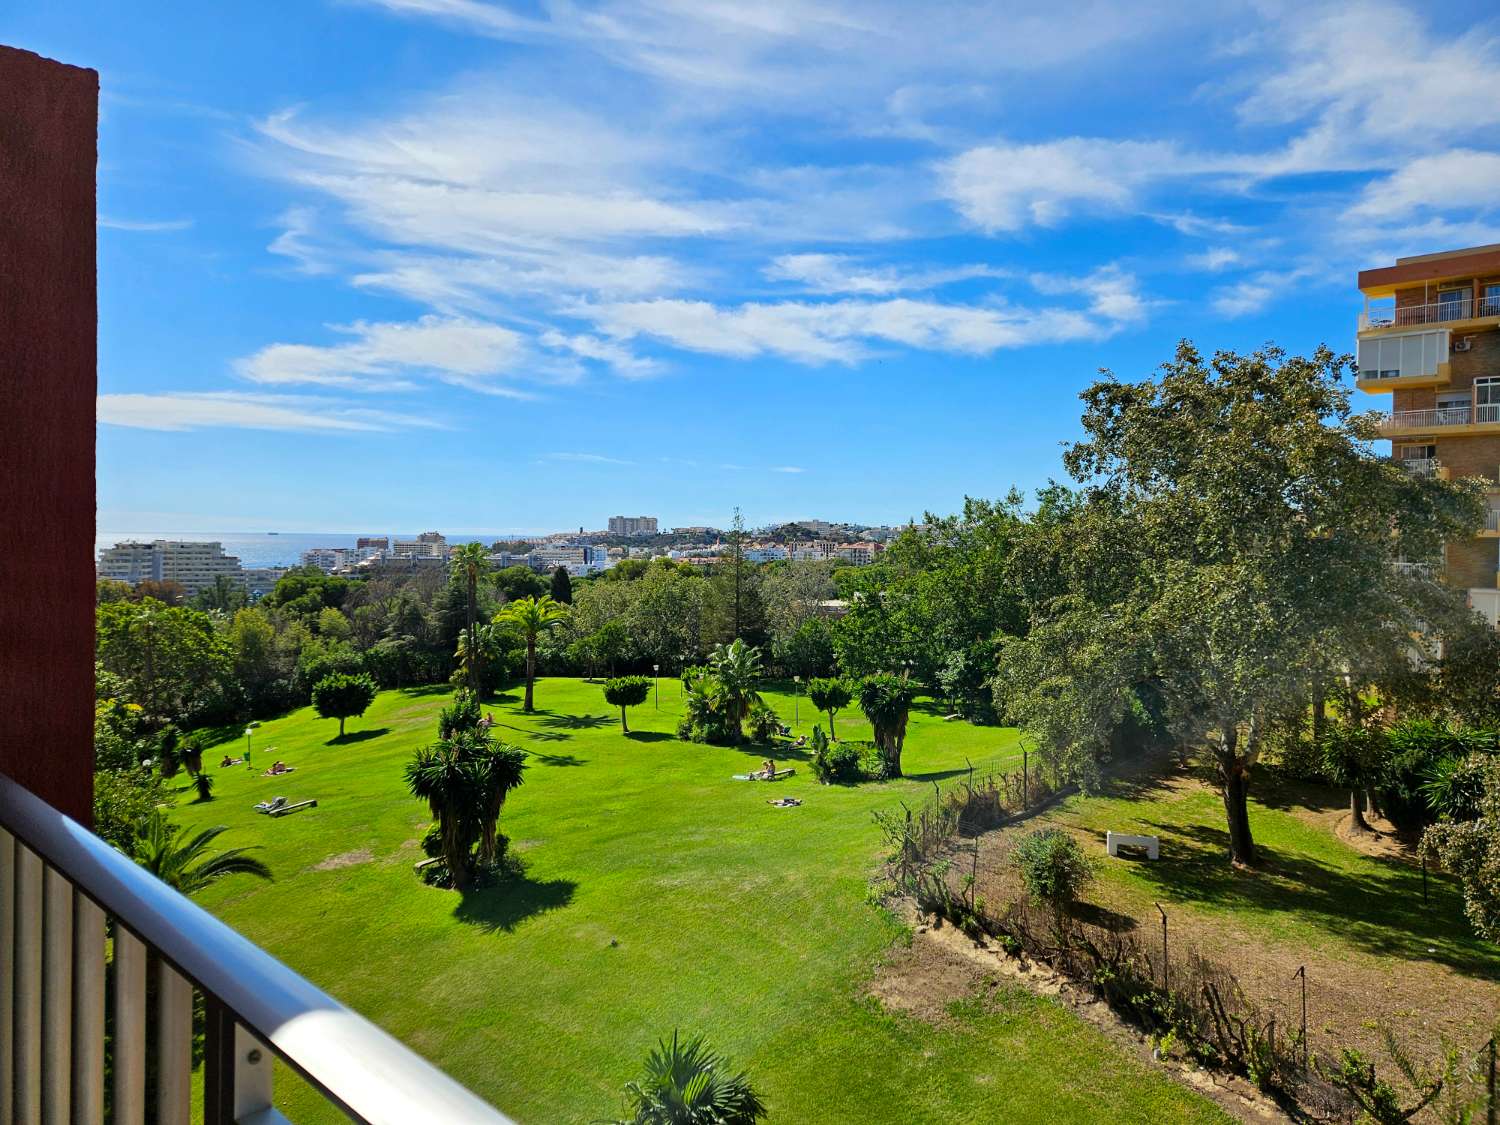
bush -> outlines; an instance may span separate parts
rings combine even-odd
[[[782,722],[771,708],[763,705],[753,709],[747,719],[746,727],[751,740],[757,743],[768,744],[782,732]]]
[[[453,738],[456,734],[477,728],[481,718],[481,710],[477,695],[472,691],[461,689],[454,694],[452,703],[440,711],[438,726],[439,738],[445,740]]]
[[[607,680],[603,686],[603,692],[606,702],[621,709],[622,732],[629,733],[626,715],[626,708],[644,703],[651,693],[653,682],[649,677],[636,675],[620,677]]]
[[[421,838],[421,849],[426,857],[439,859],[443,858],[443,843],[440,823],[433,821]]]
[[[193,776],[193,783],[196,789],[198,802],[205,802],[211,800],[214,783],[214,778],[200,771]]]
[[[1079,844],[1070,834],[1056,827],[1029,832],[1012,850],[1011,859],[1019,870],[1026,892],[1031,898],[1047,902],[1059,908],[1073,902],[1082,888],[1092,877],[1092,869]]]
[[[815,777],[824,784],[842,783],[849,784],[867,780],[881,780],[885,778],[884,760],[873,743],[866,741],[848,741],[831,744],[819,725],[814,728],[812,739],[812,756],[811,767]]]

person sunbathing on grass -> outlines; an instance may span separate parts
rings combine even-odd
[[[761,772],[765,779],[769,780],[774,779],[776,771],[775,763],[767,758],[763,763]]]

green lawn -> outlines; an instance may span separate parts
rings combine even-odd
[[[774,787],[731,781],[766,753],[683,744],[672,735],[681,687],[663,679],[660,704],[633,709],[628,739],[597,684],[557,678],[538,682],[536,715],[520,715],[517,692],[493,707],[499,734],[532,752],[526,782],[507,804],[500,826],[526,864],[525,879],[465,896],[424,886],[412,873],[427,810],[405,794],[401,771],[413,748],[431,739],[444,692],[385,692],[342,744],[328,744],[338,727],[303,709],[256,732],[255,771],[209,767],[217,786],[211,804],[180,804],[173,816],[188,825],[228,824],[223,845],[258,844],[277,881],[233,877],[200,896],[205,906],[524,1122],[590,1121],[618,1110],[620,1089],[656,1037],[676,1027],[701,1032],[748,1069],[779,1121],[1222,1121],[1216,1108],[1131,1058],[1056,1003],[1007,990],[937,1026],[887,1013],[863,993],[885,950],[910,935],[869,897],[881,842],[870,812],[925,797],[932,784],[966,769],[1006,767],[1020,758],[1014,731],[947,722],[930,710],[913,714],[906,748],[907,781],[855,788],[819,787],[799,760],[797,776]],[[298,1122],[342,1121],[283,1073],[279,1087],[287,1114]],[[317,799],[320,807],[273,821],[250,807],[274,794]],[[839,721],[845,737],[869,737],[855,711]],[[275,757],[298,768],[287,778],[259,776]],[[768,795],[801,796],[801,808],[772,809]],[[793,697],[771,692],[767,698],[790,722]],[[801,732],[816,718],[801,700]],[[217,763],[234,742],[204,756]]]

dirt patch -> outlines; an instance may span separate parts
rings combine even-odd
[[[341,869],[365,863],[373,862],[374,856],[371,849],[365,848],[328,857],[311,868],[314,871],[325,871]]]
[[[889,1009],[907,1014],[931,1023],[947,1021],[950,1005],[973,996],[986,985],[984,970],[973,959],[952,948],[948,943],[936,939],[923,927],[919,927],[910,946],[896,950],[868,986],[868,992]]]

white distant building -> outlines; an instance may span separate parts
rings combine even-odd
[[[244,586],[249,600],[256,601],[272,591],[279,580],[286,572],[285,568],[273,567],[243,568]]]
[[[658,534],[658,521],[656,517],[644,516],[633,517],[623,516],[611,516],[608,521],[608,534],[612,536],[649,536]]]
[[[776,544],[755,544],[743,550],[743,558],[747,561],[755,563],[761,563],[786,560],[789,556],[788,547]]]
[[[445,559],[449,556],[450,548],[444,536],[436,531],[422,533],[414,539],[395,539],[391,547],[391,556],[398,559],[431,558]]]
[[[856,565],[868,565],[873,562],[878,548],[876,544],[866,542],[864,543],[852,543],[839,545],[834,551],[834,557]]]
[[[150,542],[123,542],[106,549],[97,563],[98,578],[124,581],[133,586],[147,580],[176,582],[182,586],[189,597],[212,585],[219,576],[227,577],[238,585],[243,583],[244,575],[239,558],[225,555],[221,541],[208,542],[155,540]]]
[[[301,565],[305,567],[315,567],[327,573],[331,573],[339,565],[340,555],[337,549],[331,548],[315,548],[302,551],[300,558]]]
[[[535,571],[544,572],[555,570],[559,566],[566,568],[570,575],[581,576],[605,569],[611,564],[606,548],[590,545],[571,546],[551,545],[535,548],[527,557],[527,562]]]

